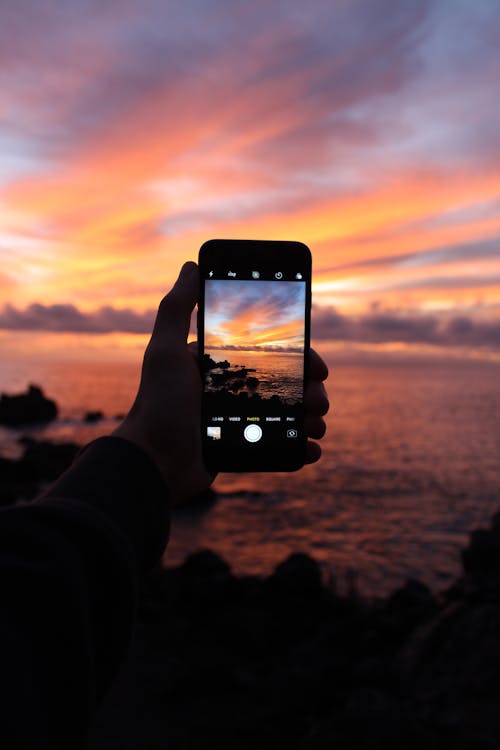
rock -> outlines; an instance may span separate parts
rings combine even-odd
[[[362,602],[359,597],[336,597],[322,586],[319,564],[305,554],[294,554],[278,566],[270,578],[241,579],[231,575],[228,563],[208,550],[190,556],[181,567],[157,572],[149,584],[140,614],[134,653],[107,698],[88,750],[105,750],[111,735],[122,750],[138,747],[162,748],[167,740],[172,748],[220,747],[221,727],[225,728],[223,747],[273,749],[322,750],[333,747],[348,750],[447,748],[466,750],[500,747],[500,638],[500,602],[462,597],[458,588],[455,602],[450,606],[417,580],[411,580],[387,598]],[[470,572],[486,569],[492,546],[492,536],[473,535]]]
[[[55,419],[58,413],[58,409],[55,402],[45,397],[41,388],[35,385],[29,385],[27,392],[11,396],[4,393],[0,395],[0,423],[10,427],[31,424],[47,423]]]
[[[291,555],[283,562],[277,566],[274,573],[270,576],[269,580],[270,586],[278,588],[280,591],[303,595],[316,595],[322,592],[323,587],[321,577],[321,572],[317,562],[307,555],[300,553],[296,553]]]
[[[411,612],[415,614],[419,613],[426,614],[434,611],[436,607],[436,603],[430,590],[426,585],[415,579],[409,579],[404,586],[396,590],[389,598],[387,602],[386,609],[393,612]]]
[[[103,419],[104,416],[102,411],[98,410],[94,411],[87,411],[84,417],[84,421],[87,423],[95,423]]]
[[[202,550],[189,556],[182,565],[173,571],[173,580],[176,580],[178,594],[185,602],[190,601],[195,609],[205,612],[226,603],[229,589],[233,586],[234,582],[229,565],[215,553],[209,550]]]
[[[202,550],[187,557],[184,563],[180,566],[179,571],[183,577],[190,577],[195,578],[217,576],[230,574],[230,567],[228,563],[211,550]]]
[[[210,355],[205,353],[202,360],[202,368],[205,373],[213,369],[219,368],[223,369],[227,369],[231,366],[228,360],[224,360],[220,362],[217,362],[210,357]]]
[[[257,390],[259,386],[259,382],[258,378],[251,376],[246,379],[246,385],[249,391],[253,393]]]
[[[500,511],[497,511],[493,516],[491,522],[491,526],[492,530],[498,533],[500,533]]]
[[[496,576],[500,577],[500,535],[497,530],[479,529],[471,532],[469,547],[462,551],[462,556],[463,564],[466,574],[476,577],[481,575]]]
[[[411,696],[414,714],[433,731],[436,737],[442,739],[436,746],[445,748],[452,745],[442,740],[452,732],[455,740],[452,746],[462,748],[499,747],[500,739],[500,713],[498,709],[500,698],[498,675],[500,667],[500,643],[498,637],[500,625],[500,607],[497,603],[461,604],[456,603],[441,613],[431,627],[415,634],[412,658],[407,661],[405,679],[401,681],[402,690]]]

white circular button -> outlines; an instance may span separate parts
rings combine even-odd
[[[251,424],[246,426],[244,432],[244,436],[247,441],[252,443],[256,442],[260,440],[262,436],[262,430],[260,426],[256,424]]]

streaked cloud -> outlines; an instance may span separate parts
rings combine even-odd
[[[0,6],[0,300],[13,315],[40,316],[40,330],[61,330],[53,326],[91,326],[82,330],[133,330],[169,287],[183,261],[196,255],[197,249],[209,236],[301,239],[313,250],[315,300],[319,310],[333,307],[350,321],[372,315],[373,305],[408,311],[415,322],[444,308],[483,326],[480,309],[493,309],[500,296],[500,109],[497,105],[500,62],[500,18],[496,1],[444,0],[398,3],[393,0],[357,0],[335,3],[313,0],[309,4],[191,0],[165,3],[160,0],[56,3],[19,0]],[[103,311],[127,310],[122,323],[108,319]]]
[[[362,316],[345,315],[332,308],[322,308],[314,306],[312,316],[312,338],[318,341],[343,341],[365,343],[380,343],[399,342],[409,344],[419,343],[463,347],[485,347],[496,350],[500,349],[500,316],[491,314],[489,310],[478,310],[479,315],[472,314],[456,315],[448,312],[440,315],[419,314],[406,310],[373,310]],[[17,331],[107,334],[111,333],[150,334],[156,311],[151,309],[140,314],[132,310],[107,306],[91,312],[83,312],[73,305],[48,305],[34,304],[23,310],[7,305],[0,313],[0,330]],[[268,306],[266,315],[259,315],[259,348],[277,350],[288,349],[300,352],[301,347],[279,343],[297,335],[297,329],[301,324],[301,320],[286,319],[286,311],[281,314],[283,322],[279,325],[275,325],[279,314]],[[230,329],[223,329],[224,341],[217,340],[217,336],[207,344],[215,348],[221,345],[230,350],[248,350],[248,341],[240,341],[240,337],[248,336],[248,327],[253,315],[259,313],[255,305],[252,311],[241,312],[234,315]],[[228,343],[228,333],[237,332],[239,343]],[[193,316],[192,335],[196,335],[196,324]]]
[[[216,348],[259,349],[304,350],[305,283],[284,281],[232,281],[212,280],[205,283],[205,340],[207,349]]]
[[[487,347],[495,350],[500,349],[500,322],[498,318],[477,320],[473,316],[425,315],[408,314],[407,312],[373,312],[357,317],[343,315],[334,309],[316,310],[312,323],[312,336],[318,340],[376,343],[397,342],[408,344],[418,343],[462,347]]]
[[[129,333],[150,333],[155,319],[155,310],[147,311],[141,314],[129,309],[116,309],[109,305],[92,312],[86,313],[79,310],[76,306],[69,304],[44,305],[35,303],[23,310],[7,305],[0,313],[0,329],[23,331],[36,331],[96,333],[122,332]]]

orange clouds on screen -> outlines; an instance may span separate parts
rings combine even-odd
[[[206,281],[205,286],[205,341],[207,349],[214,348],[268,349],[275,348],[302,351],[304,344],[305,283],[266,281]]]
[[[256,349],[269,347],[286,348],[291,346],[300,347],[300,343],[303,339],[303,320],[298,319],[282,325],[277,325],[264,331],[255,331],[251,326],[251,321],[241,319],[248,316],[240,316],[224,324],[222,337],[208,332],[206,338],[206,348],[222,348],[231,347],[245,349]]]

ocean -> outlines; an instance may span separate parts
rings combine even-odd
[[[414,576],[438,591],[446,587],[460,574],[460,553],[472,529],[488,524],[493,513],[500,508],[500,365],[475,361],[404,361],[352,363],[337,362],[333,356],[328,362],[332,373],[327,384],[331,405],[321,461],[293,474],[259,474],[219,475],[214,484],[220,499],[209,509],[197,512],[179,509],[174,515],[171,538],[164,560],[166,565],[177,565],[192,551],[208,547],[223,556],[238,574],[267,574],[292,552],[306,552],[319,561],[326,575],[335,580],[340,591],[354,581],[363,595],[381,596]],[[140,363],[1,363],[0,368],[0,391],[17,392],[31,382],[40,385],[60,405],[60,418],[53,424],[32,433],[37,438],[85,442],[110,431],[117,423],[116,417],[130,407],[139,380]],[[14,456],[21,452],[17,440],[25,431],[0,429],[0,454]],[[87,410],[103,410],[105,418],[93,426],[81,422]],[[245,364],[240,354],[237,364]]]

